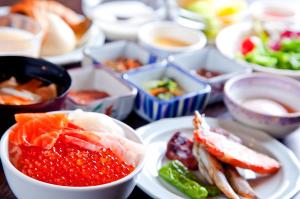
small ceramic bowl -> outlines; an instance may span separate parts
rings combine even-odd
[[[136,98],[135,105],[135,110],[140,116],[149,121],[159,120],[163,118],[176,117],[193,114],[194,110],[203,110],[207,103],[207,102],[211,88],[207,83],[196,78],[187,72],[173,64],[165,62],[160,63],[152,64],[124,74],[121,76],[125,79],[138,89],[138,94]],[[170,78],[175,80],[186,93],[181,96],[175,97],[169,100],[160,100],[147,92],[143,87],[147,82],[154,80],[158,80],[165,77]]]
[[[242,75],[232,78],[225,84],[224,91],[225,96],[224,100],[227,107],[232,116],[237,120],[247,125],[267,131],[271,135],[278,138],[286,136],[294,130],[300,125],[300,106],[299,102],[300,98],[300,82],[290,78],[271,75],[253,73],[255,74]],[[243,105],[244,101],[250,99],[268,99],[286,106],[293,110],[293,112],[280,115],[274,115],[262,113],[259,112],[244,106]]]
[[[1,148],[0,152],[3,169],[9,185],[13,192],[17,198],[28,199],[41,199],[41,195],[43,199],[80,199],[85,198],[94,199],[105,198],[120,199],[124,199],[128,197],[134,188],[136,184],[136,179],[142,168],[144,164],[144,156],[133,172],[123,178],[113,182],[106,184],[96,186],[78,187],[72,187],[55,185],[36,180],[24,174],[15,168],[13,164],[9,161],[8,146],[8,139],[10,131],[13,127],[9,128],[1,138]],[[115,120],[119,126],[123,129],[127,138],[138,143],[144,144],[141,139],[132,128],[123,123],[119,121]]]
[[[184,27],[174,22],[164,21],[159,22],[155,22],[149,23],[141,27],[138,34],[139,43],[151,52],[158,54],[161,57],[166,57],[171,54],[186,52],[196,50],[202,49],[206,44],[207,40],[204,34],[200,31],[195,30]],[[167,46],[159,44],[155,41],[158,38],[166,38],[174,40],[183,42],[189,45],[184,46]]]
[[[65,69],[44,60],[26,57],[12,56],[0,56],[0,62],[2,67],[0,67],[0,82],[8,79],[13,76],[20,82],[26,82],[34,78],[43,80],[47,83],[53,83],[57,86],[58,96],[52,100],[28,105],[0,105],[0,121],[1,119],[0,131],[4,132],[6,129],[14,123],[14,114],[22,112],[44,112],[58,110],[62,107],[64,101],[68,90],[71,84],[71,79],[69,75]]]
[[[127,58],[136,59],[138,60],[144,65],[150,64],[155,62],[158,61],[158,57],[154,54],[149,52],[140,46],[132,42],[124,41],[115,41],[117,42],[113,42],[103,45],[105,46],[99,46],[89,47],[84,49],[84,53],[85,57],[82,64],[84,66],[90,66],[94,65],[95,66],[104,67],[112,71],[113,71],[111,68],[105,65],[105,61],[112,60],[113,60],[119,57],[123,57]]]
[[[234,60],[240,64],[253,68],[253,70],[260,72],[263,72],[272,74],[285,76],[290,77],[297,79],[300,79],[300,71],[294,70],[280,69],[269,67],[267,67],[255,64],[249,63],[243,60],[237,60],[236,57],[237,53],[240,52],[240,45],[243,40],[245,37],[250,35],[253,30],[253,23],[249,22],[245,22],[243,23],[235,24],[227,27],[222,30],[218,35],[216,39],[216,45],[218,49],[222,54],[230,59]]]
[[[299,19],[298,9],[297,9],[299,6],[299,2],[295,0],[287,0],[283,2],[284,1],[276,0],[259,0],[252,3],[249,8],[250,12],[250,13],[254,19],[259,20],[264,22],[268,22],[273,21],[285,23],[293,23],[296,21],[295,20]]]
[[[77,109],[81,109],[85,111],[97,112],[106,114],[117,119],[122,120],[126,118],[133,109],[135,97],[136,97],[137,91],[135,88],[129,85],[122,79],[118,78],[109,71],[102,69],[98,69],[91,67],[86,68],[81,68],[68,70],[72,80],[72,84],[70,90],[93,90],[104,91],[109,94],[109,97],[97,100],[85,105],[78,104],[69,97],[68,96],[65,102],[65,108],[72,110]]]
[[[201,80],[206,82],[210,85],[212,89],[209,100],[209,103],[212,103],[220,101],[223,99],[223,88],[226,81],[231,78],[240,74],[249,73],[251,72],[251,69],[247,67],[241,65],[223,56],[219,51],[212,47],[206,47],[206,48],[196,51],[175,55],[170,57],[169,61],[182,68],[188,71],[193,75]],[[202,69],[212,71],[220,73],[217,77],[206,78],[197,74],[198,69]]]

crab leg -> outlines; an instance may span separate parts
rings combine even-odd
[[[249,184],[238,172],[235,168],[229,165],[226,165],[225,168],[225,173],[229,182],[234,190],[241,196],[247,199],[258,199],[254,191]]]
[[[208,171],[205,166],[201,159],[200,152],[198,151],[202,150],[198,148],[200,148],[199,143],[194,143],[193,148],[193,155],[194,155],[196,159],[198,164],[198,168],[201,175],[202,181],[207,182],[207,183],[213,185],[211,184],[215,184],[214,183],[208,172]]]
[[[197,151],[205,168],[208,172],[208,174],[213,181],[216,186],[229,198],[232,199],[239,199],[239,197],[234,191],[227,180],[225,174],[224,175],[224,170],[221,164],[212,156],[204,149],[198,144],[196,145],[195,146]]]

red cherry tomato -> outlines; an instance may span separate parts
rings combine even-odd
[[[244,56],[245,55],[252,51],[253,49],[254,51],[255,45],[251,39],[252,38],[248,37],[247,38],[246,37],[242,43],[241,47],[241,51]]]

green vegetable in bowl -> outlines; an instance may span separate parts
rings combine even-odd
[[[144,85],[144,88],[152,95],[156,97],[161,100],[169,100],[175,97],[183,95],[184,92],[175,80],[169,78],[165,78],[161,80],[156,80],[148,82]]]

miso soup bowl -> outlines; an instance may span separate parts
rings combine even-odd
[[[1,159],[5,175],[8,183],[11,189],[17,198],[24,199],[82,199],[86,198],[91,199],[120,199],[127,198],[130,194],[134,188],[136,184],[136,179],[138,175],[141,171],[143,167],[144,163],[144,157],[142,157],[140,162],[137,166],[133,172],[123,178],[113,182],[106,184],[96,186],[78,187],[72,187],[49,184],[29,177],[18,170],[14,166],[9,160],[8,147],[8,139],[10,131],[14,127],[10,127],[1,138],[1,145],[0,150]],[[138,143],[142,144],[142,140],[132,128],[123,123],[119,121],[114,119],[114,120],[124,131],[127,138]]]
[[[57,88],[57,96],[50,100],[42,102],[26,105],[8,105],[0,104],[0,119],[1,123],[0,128],[0,134],[2,135],[4,131],[11,126],[14,122],[14,114],[22,112],[43,112],[56,111],[61,109],[71,84],[71,78],[68,72],[63,68],[47,61],[40,59],[18,56],[0,56],[0,82],[4,81],[8,79],[12,76],[16,78],[18,82],[26,82],[34,78],[39,79],[46,83],[54,83]]]

